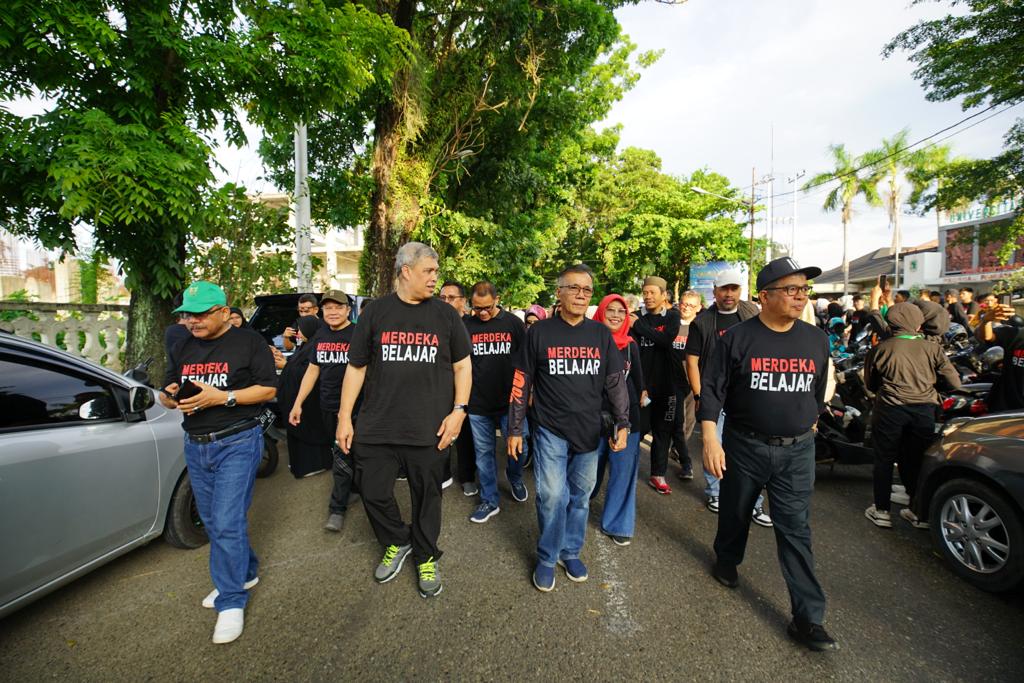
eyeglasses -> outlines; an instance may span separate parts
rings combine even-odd
[[[788,297],[794,297],[799,292],[806,295],[811,291],[812,287],[808,285],[799,286],[793,285],[777,287],[766,287],[761,291],[783,291]]]
[[[464,299],[464,297],[457,295],[440,295],[439,298],[442,302],[450,303],[454,302],[460,299]]]
[[[621,317],[626,316],[626,310],[621,308],[607,308],[605,311],[606,316]]]
[[[197,313],[185,312],[181,313],[181,318],[185,320],[202,320],[213,313],[226,308],[223,306],[217,306],[204,312]]]
[[[477,313],[485,312],[489,312],[493,311],[496,307],[494,304],[487,306],[472,306],[472,310]]]
[[[558,289],[567,289],[574,297],[582,294],[589,298],[591,297],[594,291],[592,287],[584,287],[574,284],[573,285],[561,286]]]
[[[679,307],[688,308],[698,308],[700,307],[700,303],[695,303],[681,302]]]
[[[317,308],[314,306],[298,306],[298,313],[303,314],[312,313]]]

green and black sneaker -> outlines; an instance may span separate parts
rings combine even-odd
[[[389,545],[385,551],[383,558],[374,573],[375,580],[379,583],[384,583],[389,581],[395,577],[400,571],[403,565],[404,561],[411,551],[411,545],[395,546],[397,545]]]
[[[421,597],[425,598],[437,596],[442,590],[442,586],[439,574],[439,569],[437,563],[432,556],[426,561],[418,565],[418,587]]]

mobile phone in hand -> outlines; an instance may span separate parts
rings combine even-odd
[[[178,391],[174,397],[174,400],[179,401],[190,398],[202,392],[202,390],[199,386],[187,378],[181,384]]]
[[[878,277],[878,285],[881,290],[884,291],[888,288],[888,276],[885,274],[880,274]]]
[[[1011,306],[1012,295],[1011,293],[1007,293],[999,296],[999,304],[1005,306]]]

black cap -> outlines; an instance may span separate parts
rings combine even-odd
[[[757,291],[760,291],[772,283],[784,277],[794,274],[803,274],[809,279],[819,276],[823,271],[817,267],[811,267],[801,268],[791,257],[783,257],[772,261],[765,266],[758,274],[756,283]]]

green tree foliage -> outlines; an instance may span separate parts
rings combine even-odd
[[[40,97],[45,113],[25,118],[0,109],[0,226],[38,238],[45,246],[74,251],[76,225],[90,226],[97,249],[123,263],[133,306],[129,324],[129,362],[159,353],[171,296],[184,285],[186,236],[216,222],[211,146],[213,135],[221,128],[232,143],[245,142],[240,112],[258,125],[275,129],[316,115],[320,110],[343,108],[371,84],[384,83],[410,56],[407,37],[387,20],[355,3],[310,0],[294,5],[268,0],[153,0],[145,3],[110,0],[8,0],[0,17],[0,101],[21,97]]]
[[[929,100],[940,101],[960,99],[965,110],[982,106],[996,107],[1018,104],[1024,99],[1024,0],[952,0],[949,4],[967,11],[958,16],[951,14],[936,20],[923,21],[896,36],[883,50],[886,57],[898,50],[910,51],[910,58],[917,66],[914,75],[922,84]],[[997,200],[1024,195],[1024,119],[1018,119],[1005,135],[1003,152],[992,159],[960,161],[942,171],[945,180],[938,188],[933,205],[949,207],[976,200]],[[996,225],[981,232],[982,241],[1004,240],[1002,256],[1008,259],[1018,238],[1024,235],[1024,213],[1019,213],[1010,225]]]
[[[843,290],[845,295],[849,288],[848,232],[853,215],[853,204],[858,196],[862,196],[869,205],[878,206],[880,202],[877,191],[878,177],[858,171],[868,159],[851,155],[842,144],[833,144],[828,148],[833,160],[833,168],[812,177],[804,186],[805,191],[834,180],[837,184],[826,196],[822,206],[827,212],[839,211],[843,229],[842,266],[844,275]]]
[[[228,184],[212,195],[209,206],[211,219],[190,236],[187,265],[190,279],[204,279],[221,284],[233,306],[250,307],[256,294],[284,290],[294,269],[293,252],[281,245],[293,244],[293,230],[288,222],[289,206],[269,207],[248,197],[242,187]]]

